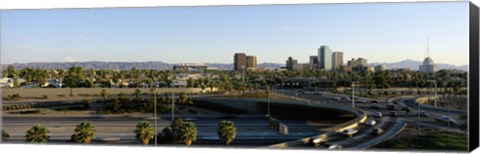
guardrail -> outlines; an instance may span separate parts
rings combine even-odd
[[[396,132],[392,135],[386,138],[380,140],[376,140],[372,141],[373,142],[367,145],[363,145],[361,144],[354,148],[352,149],[358,149],[362,150],[378,144],[388,140],[396,136],[397,135],[406,127],[407,123],[405,121],[401,120],[400,121],[400,122],[395,125],[398,127],[395,127],[399,129],[397,130],[392,130],[390,131],[394,131]]]
[[[270,148],[285,148],[291,146],[299,145],[304,144],[308,144],[310,140],[310,139],[315,138],[327,137],[335,134],[336,133],[343,131],[344,129],[353,128],[357,127],[359,123],[363,123],[367,120],[367,116],[363,111],[355,110],[357,112],[353,112],[359,117],[346,122],[327,129],[325,130],[328,132],[321,134],[317,135],[292,141],[280,143],[268,146]]]

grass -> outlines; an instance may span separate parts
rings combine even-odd
[[[462,134],[443,132],[436,132],[431,134],[425,135],[421,135],[413,138],[401,139],[392,141],[388,141],[375,146],[377,148],[402,149],[424,149],[447,150],[468,150],[468,140],[466,134]]]

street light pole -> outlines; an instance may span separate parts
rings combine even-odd
[[[355,100],[354,95],[355,97],[354,93],[354,89],[355,85],[354,86],[355,82],[352,82],[351,87],[352,85],[352,108],[355,108],[355,102],[354,104]]]
[[[437,107],[437,84],[435,80],[428,80],[428,82],[430,82],[434,83],[435,88],[434,91],[434,96],[435,94],[434,101],[434,106]]]
[[[174,93],[172,90],[172,104],[171,109],[172,107],[172,114],[171,112],[172,116],[172,123],[174,120],[174,109],[175,105],[174,104],[175,100],[174,96],[175,98]]]
[[[156,136],[157,130],[157,110],[156,112],[157,106],[156,108],[157,104],[156,106],[157,100],[156,89],[155,87],[154,94],[154,127],[155,137],[154,135],[155,139],[154,137],[155,142],[155,146],[157,146],[157,134]]]
[[[245,82],[245,66],[242,66],[242,82]]]

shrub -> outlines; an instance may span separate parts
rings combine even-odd
[[[48,95],[43,95],[43,99],[48,99]]]
[[[90,108],[91,104],[90,106],[91,102],[89,99],[83,99],[82,104],[82,108],[85,110],[90,109]]]

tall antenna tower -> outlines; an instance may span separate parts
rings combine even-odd
[[[430,57],[429,54],[429,38],[427,38],[427,43],[426,54],[425,52],[426,56],[425,54],[426,58],[429,57]]]

